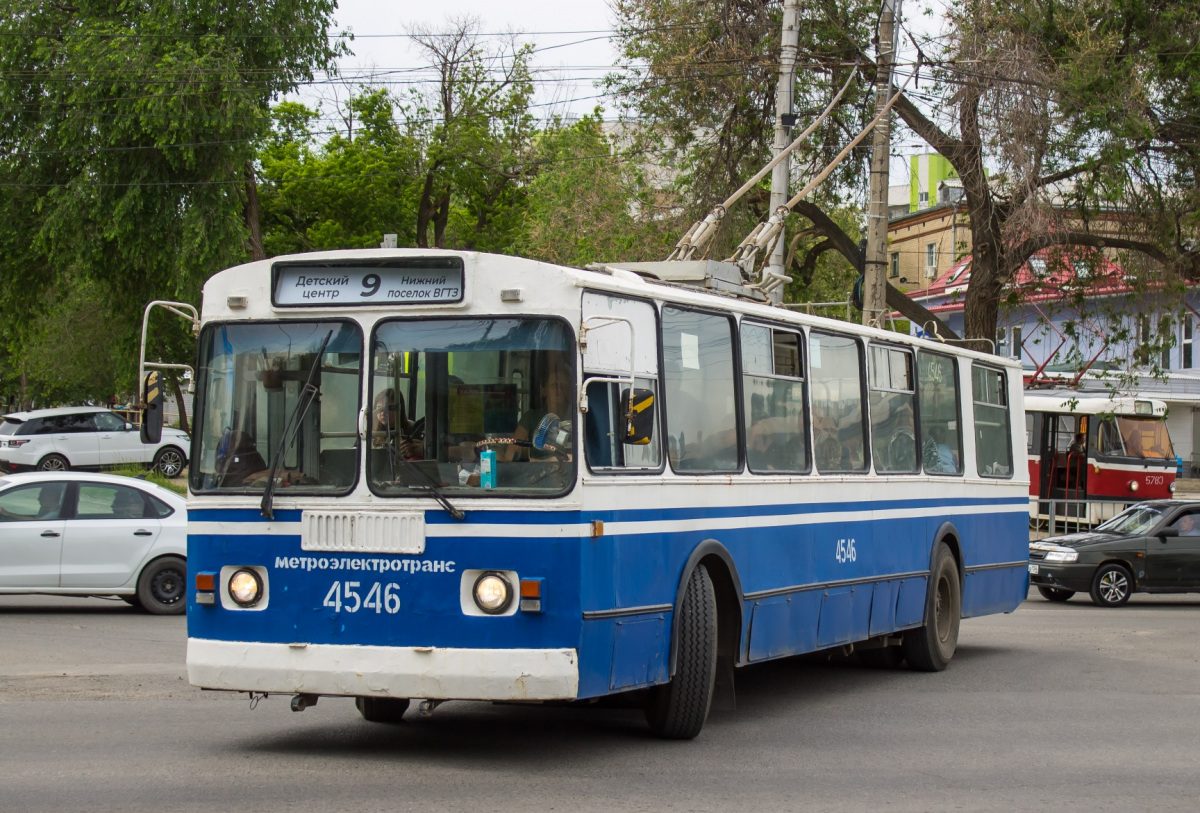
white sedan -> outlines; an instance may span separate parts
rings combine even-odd
[[[83,596],[114,595],[153,614],[182,614],[186,606],[186,553],[187,517],[185,500],[176,493],[143,480],[112,475],[68,472],[40,472],[0,476],[0,594],[46,594]]]

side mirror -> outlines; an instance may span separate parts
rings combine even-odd
[[[621,412],[625,420],[625,432],[622,438],[623,443],[629,445],[645,445],[651,443],[654,421],[654,391],[646,388],[623,389],[621,397]]]
[[[1178,537],[1180,536],[1179,529],[1175,527],[1167,527],[1159,530],[1156,535],[1160,538],[1164,539],[1169,538]]]
[[[163,393],[160,374],[157,370],[146,373],[142,383],[142,400],[143,407],[140,436],[142,442],[148,444],[156,444],[161,441],[163,418]]]
[[[125,424],[125,429],[126,431],[130,431],[134,429],[135,428],[133,424],[127,421]]]

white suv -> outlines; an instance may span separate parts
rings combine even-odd
[[[188,462],[186,451],[190,444],[189,435],[177,429],[164,428],[159,444],[143,444],[137,428],[114,413],[102,408],[83,407],[34,410],[6,415],[0,425],[0,471],[11,472],[32,470],[61,471],[72,469],[92,469],[123,464],[149,465],[168,477],[178,477]]]

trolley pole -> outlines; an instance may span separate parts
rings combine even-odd
[[[887,225],[888,190],[890,166],[890,114],[879,121],[873,133],[866,252],[864,260],[863,308],[862,321],[863,325],[881,325],[886,311]],[[895,51],[895,20],[899,13],[902,0],[884,0],[879,24],[876,87],[876,111],[882,110],[890,98]]]
[[[795,80],[795,69],[798,51],[800,0],[786,0],[784,8],[779,76],[776,97],[776,123],[772,156],[778,156],[791,142],[791,129],[795,122],[793,103]],[[786,203],[789,197],[790,156],[773,169],[770,196],[770,212],[774,212]],[[767,268],[781,275],[784,274],[786,234],[781,234],[774,247],[767,263]],[[776,303],[782,302],[784,292],[781,286],[771,291],[771,300]]]

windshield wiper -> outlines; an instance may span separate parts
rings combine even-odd
[[[458,520],[464,520],[465,516],[463,512],[451,503],[445,495],[440,486],[428,473],[401,455],[393,455],[394,459],[398,459],[408,471],[414,472],[421,478],[425,480],[425,485],[406,484],[408,488],[421,490],[426,492],[435,500],[454,518]]]
[[[323,340],[308,374],[306,381],[296,405],[289,416],[278,447],[270,462],[268,477],[259,511],[263,517],[269,520],[273,520],[273,496],[276,485],[276,474],[286,449],[290,446],[292,438],[298,429],[317,391],[312,382],[333,332],[332,328]]]

